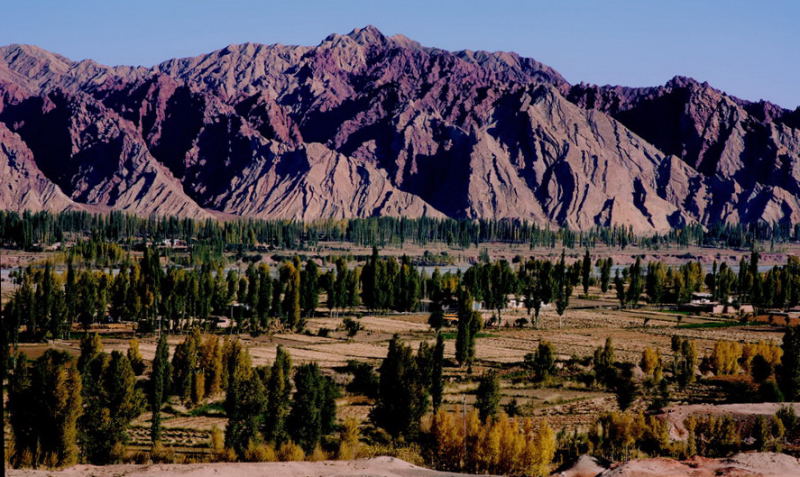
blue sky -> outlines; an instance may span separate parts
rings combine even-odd
[[[690,76],[748,100],[767,99],[792,109],[800,105],[800,1],[684,0],[572,0],[530,1],[498,0],[487,1],[415,0],[287,0],[282,2],[261,0],[146,0],[126,1],[104,0],[23,0],[4,5],[0,44],[31,43],[75,59],[91,58],[106,64],[153,64],[172,57],[194,55],[244,41],[315,45],[331,32],[345,33],[356,27],[373,24],[387,34],[402,33],[426,45],[450,49],[510,50],[535,58],[557,69],[571,82],[641,86],[662,84],[676,74]]]

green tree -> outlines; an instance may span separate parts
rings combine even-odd
[[[681,388],[685,389],[687,385],[694,382],[696,378],[697,361],[698,361],[696,349],[692,341],[675,336],[672,342],[672,348],[674,353],[673,368],[673,374]]]
[[[319,443],[322,436],[330,433],[333,429],[335,421],[335,400],[338,394],[335,385],[329,378],[322,375],[319,367],[316,363],[300,365],[296,370],[294,378],[295,390],[290,413],[288,419],[290,436],[294,442],[301,446],[306,453],[311,453]]]
[[[257,298],[254,307],[257,318],[257,327],[260,329],[267,329],[269,326],[269,316],[271,308],[272,296],[272,282],[268,265],[262,263],[258,268],[253,288],[253,292]]]
[[[539,382],[543,381],[554,374],[556,360],[554,347],[549,341],[541,340],[536,351],[528,354],[524,358],[524,365],[533,372],[533,377],[534,381]]]
[[[599,347],[595,350],[593,358],[594,373],[596,381],[606,386],[611,386],[614,380],[615,374],[614,366],[615,362],[615,357],[612,339],[608,336],[603,347]]]
[[[481,327],[482,321],[481,315],[477,312],[472,310],[473,306],[472,298],[469,292],[462,289],[459,297],[458,312],[458,324],[456,340],[456,359],[460,365],[471,365],[475,355],[475,344],[476,336]]]
[[[373,245],[371,256],[361,275],[362,283],[362,297],[364,305],[371,310],[375,310],[380,307],[378,266],[379,258],[378,249]]]
[[[565,262],[565,252],[562,250],[561,258],[559,263],[556,267],[555,276],[555,283],[556,295],[555,300],[556,310],[559,316],[559,328],[561,328],[563,315],[568,307],[570,296],[572,292],[572,285],[567,272],[567,266]]]
[[[581,271],[582,279],[582,283],[584,295],[588,295],[589,288],[590,284],[592,261],[591,263],[591,257],[588,249],[587,249],[583,258]]]
[[[411,348],[403,344],[396,334],[390,342],[387,355],[380,368],[380,378],[378,396],[374,407],[371,413],[372,420],[379,426],[383,428],[394,438],[414,439],[417,435],[419,430],[419,422],[427,407],[428,396],[418,367],[418,363],[413,354]]]
[[[122,449],[128,440],[127,430],[131,421],[144,410],[144,397],[139,389],[135,388],[136,376],[127,357],[117,350],[109,354],[104,353],[98,356],[88,364],[83,395],[84,413],[80,421],[82,449],[90,463],[101,465],[111,463],[123,457]]]
[[[613,389],[616,395],[617,402],[621,410],[625,411],[632,405],[636,398],[640,393],[640,387],[633,374],[634,363],[620,363],[616,371],[613,383]]]
[[[795,401],[800,399],[800,327],[794,327],[790,326],[785,329],[782,344],[781,370],[780,377],[781,386],[785,397],[788,401]]]
[[[30,366],[24,356],[17,360],[17,364],[9,381],[9,419],[14,437],[15,452],[12,463],[16,467],[25,465],[59,467],[69,466],[77,462],[79,450],[77,443],[77,422],[82,413],[82,379],[72,358],[66,353],[48,350]]]
[[[198,396],[193,395],[196,385],[196,381],[199,369],[199,353],[202,342],[199,330],[194,329],[192,333],[185,338],[181,343],[176,346],[172,360],[172,381],[174,393],[182,398],[183,402],[189,405],[196,405]]]
[[[150,431],[151,442],[154,444],[160,440],[161,424],[161,408],[167,391],[170,387],[170,378],[171,372],[169,360],[169,353],[166,335],[162,334],[159,338],[153,362],[153,369],[150,377],[149,390],[149,402],[152,414],[151,421],[151,433]]]
[[[226,447],[233,449],[239,457],[243,458],[246,451],[251,445],[261,443],[262,437],[259,431],[262,426],[266,404],[266,394],[264,384],[260,376],[253,370],[249,354],[237,340],[232,342],[227,364],[228,372],[228,384],[224,406],[228,422],[225,433],[225,441]]]
[[[600,260],[600,286],[603,293],[607,292],[609,288],[611,274],[611,270],[613,266],[613,260],[610,256],[604,260]]]
[[[92,334],[84,333],[80,342],[80,353],[77,365],[80,372],[85,373],[86,368],[89,363],[103,352],[103,346],[101,338],[98,334]]]
[[[641,263],[641,259],[637,257],[629,272],[629,286],[627,292],[626,301],[636,307],[638,303],[643,290]]]
[[[624,279],[620,276],[619,269],[615,273],[614,284],[617,298],[620,304],[620,308],[625,308],[627,297],[625,292]]]
[[[666,269],[664,265],[660,262],[650,262],[648,265],[648,269],[646,277],[646,283],[645,287],[650,303],[660,305],[663,300],[665,290],[665,286],[667,278]]]
[[[291,329],[302,330],[303,324],[301,320],[300,289],[301,280],[300,273],[296,266],[290,262],[287,262],[282,265],[280,272],[281,279],[284,284],[283,310],[285,314],[287,326]]]
[[[269,380],[267,384],[267,391],[268,397],[264,423],[264,436],[266,441],[274,443],[276,447],[288,440],[288,435],[286,423],[289,411],[291,392],[291,371],[292,367],[290,355],[279,345],[276,352],[276,357],[271,369]]]
[[[432,400],[433,409],[438,410],[441,405],[444,391],[443,371],[444,357],[444,339],[442,333],[437,333],[436,344],[434,348],[431,375],[431,381],[430,392]]]
[[[138,339],[134,338],[129,341],[129,348],[127,351],[127,357],[134,371],[137,376],[142,374],[145,368],[145,364],[139,348],[139,343]]]
[[[319,269],[317,265],[312,259],[308,259],[306,263],[305,268],[301,276],[301,305],[305,316],[313,316],[319,301]]]
[[[500,383],[496,372],[490,371],[481,376],[476,393],[476,401],[475,406],[478,411],[481,421],[485,421],[489,418],[495,416],[497,412],[500,400]]]

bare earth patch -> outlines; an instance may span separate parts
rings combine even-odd
[[[603,477],[690,477],[734,476],[741,477],[787,477],[800,475],[800,460],[785,454],[771,453],[739,453],[729,458],[719,459],[711,459],[698,457],[682,462],[665,458],[644,459],[631,461],[599,474]]]
[[[392,457],[379,457],[370,459],[346,461],[296,462],[257,463],[172,464],[91,466],[80,465],[59,471],[29,470],[10,470],[9,475],[15,477],[167,477],[175,476],[192,477],[265,477],[269,476],[298,477],[314,476],[319,477],[361,477],[365,476],[378,477],[434,477],[463,476],[468,474],[460,474],[435,471],[416,466]]]

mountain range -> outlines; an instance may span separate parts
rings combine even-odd
[[[570,84],[557,71],[533,59],[506,52],[450,51],[427,47],[401,35],[387,36],[369,25],[344,35],[332,34],[316,46],[239,44],[196,57],[169,60],[152,67],[106,66],[90,60],[74,61],[34,46],[13,44],[0,49],[0,208],[12,210],[121,210],[133,213],[227,218],[235,216],[302,219],[384,216],[476,218],[518,218],[543,224],[584,229],[594,226],[626,225],[641,233],[658,232],[692,223],[800,222],[800,109],[788,110],[771,103],[744,101],[690,78],[675,77],[662,86],[640,88]]]

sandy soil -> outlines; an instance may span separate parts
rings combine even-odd
[[[29,470],[10,470],[9,475],[13,477],[167,477],[175,476],[190,477],[268,477],[272,476],[293,477],[315,476],[320,477],[365,477],[442,477],[467,475],[428,470],[391,457],[379,457],[370,459],[349,461],[297,462],[265,463],[228,463],[204,464],[113,465],[100,467],[96,466],[80,465],[59,471]]]
[[[741,453],[725,459],[718,459],[696,458],[682,462],[664,458],[634,460],[599,474],[603,477],[708,477],[717,476],[742,477],[746,476],[755,477],[787,477],[800,475],[800,460],[785,454],[769,453]]]

